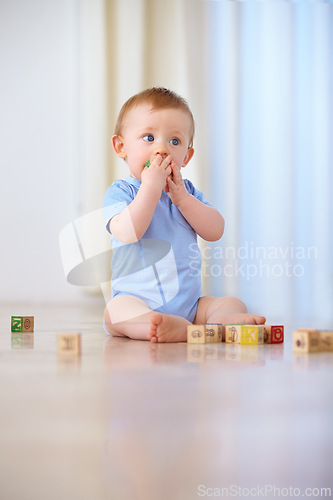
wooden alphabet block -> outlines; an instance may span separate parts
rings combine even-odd
[[[318,352],[320,349],[320,345],[319,338],[320,340],[319,331],[312,329],[300,329],[293,332],[293,348],[294,352],[303,352],[301,353]]]
[[[262,325],[242,325],[241,334],[241,343],[244,344],[252,345],[263,344],[264,342],[264,326]]]
[[[241,325],[226,325],[225,330],[225,342],[228,343],[240,344],[241,338],[241,328],[240,330]]]
[[[319,333],[319,340],[320,350],[323,351],[333,351],[333,331],[331,330],[320,330]]]
[[[201,344],[205,344],[206,342],[206,329],[205,325],[188,325],[187,328],[187,341],[188,343]]]
[[[221,324],[204,324],[202,325],[188,325],[187,330],[187,343],[199,344],[214,343],[222,342],[222,336],[223,330]]]
[[[225,335],[226,343],[234,343],[252,345],[264,344],[264,325],[226,325],[226,331]]]
[[[222,342],[222,325],[220,324],[205,324],[206,330],[206,343],[218,343]]]
[[[34,331],[34,316],[22,316],[24,317],[16,316],[11,316],[11,332],[16,332],[14,333],[20,332],[25,333]]]
[[[66,354],[79,356],[81,353],[81,333],[59,333],[58,336],[58,354]]]
[[[268,325],[264,325],[264,342],[269,344],[282,343],[284,342],[284,326]]]

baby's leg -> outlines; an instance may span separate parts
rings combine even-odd
[[[107,305],[104,312],[104,320],[107,331],[114,336],[125,336],[133,339],[142,340],[150,340],[149,335],[150,329],[151,317],[154,313],[143,300],[133,296],[124,295],[113,298]]]
[[[233,297],[225,297],[221,298],[205,296],[199,299],[196,317],[195,316],[194,324],[214,323],[219,323],[224,325],[229,324],[264,324],[266,320],[264,317],[247,313],[247,309],[244,303],[238,299]]]
[[[179,316],[159,313],[151,310],[145,302],[138,298],[131,296],[117,296],[109,302],[106,307],[104,313],[104,319],[106,328],[109,333],[114,336],[125,336],[137,340],[150,340],[153,342],[173,342],[186,341],[187,335],[187,325],[190,324],[187,320]]]

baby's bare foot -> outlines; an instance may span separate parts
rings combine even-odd
[[[185,342],[187,339],[187,325],[190,324],[187,320],[183,318],[178,316],[165,314],[161,313],[157,313],[151,316],[150,331],[147,338],[153,342]]]

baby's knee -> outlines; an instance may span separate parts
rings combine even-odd
[[[243,302],[239,299],[235,297],[228,296],[223,299],[228,305],[230,307],[236,312],[243,313],[247,313],[247,308],[244,302]]]
[[[138,298],[133,296],[124,295],[120,295],[113,298],[106,306],[104,315],[107,319],[110,324],[116,324],[118,323],[132,320],[149,312],[151,312],[151,310],[145,302]]]

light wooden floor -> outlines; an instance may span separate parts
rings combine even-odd
[[[191,347],[186,344],[157,345],[106,336],[101,325],[103,304],[89,308],[21,306],[2,305],[0,311],[0,499],[5,500],[187,500],[212,497],[253,498],[290,498],[303,495],[312,498],[328,497],[329,487],[333,497],[333,353],[294,356],[290,336],[295,325],[286,328],[285,345],[257,347],[220,345]],[[62,331],[82,331],[82,358],[64,361],[57,356],[56,347],[57,334]],[[11,342],[10,315],[35,315],[35,334],[26,337],[23,345]],[[312,494],[306,488],[315,488]]]

